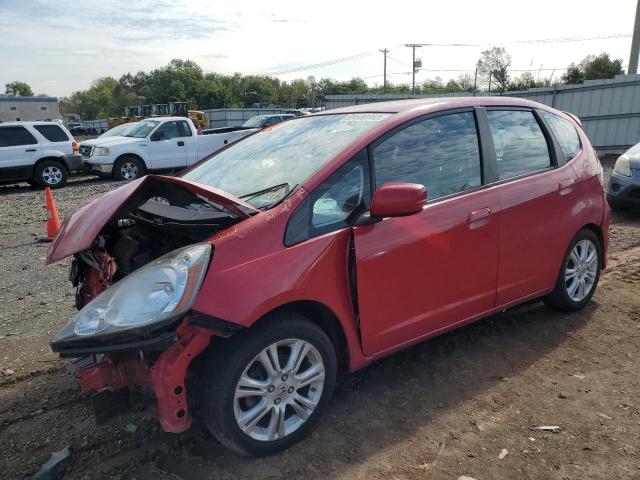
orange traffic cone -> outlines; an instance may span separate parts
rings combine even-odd
[[[50,188],[46,186],[45,191],[46,202],[47,216],[47,224],[46,222],[48,240],[51,241],[57,234],[60,228],[60,222],[54,199]]]

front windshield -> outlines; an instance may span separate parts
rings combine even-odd
[[[221,152],[184,175],[186,179],[219,188],[243,199],[256,208],[266,208],[283,199],[296,185],[300,184],[358,137],[378,124],[390,114],[356,113],[303,117],[276,125],[244,139]]]
[[[262,124],[266,117],[260,116],[254,116],[249,119],[242,124],[243,127],[252,128],[257,128],[261,127]]]
[[[139,124],[123,136],[129,137],[138,138],[145,138],[160,122],[158,121],[146,120],[138,123]]]
[[[99,138],[118,136],[124,136],[128,131],[133,129],[139,123],[137,122],[134,123],[122,124],[115,127],[107,131],[98,137]]]

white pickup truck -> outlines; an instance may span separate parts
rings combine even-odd
[[[191,120],[183,117],[155,117],[139,121],[137,125],[122,136],[108,137],[92,144],[79,144],[79,150],[90,171],[103,175],[111,174],[116,180],[133,180],[143,175],[148,171],[163,170],[182,170],[229,144],[254,132],[256,128],[228,128],[208,130],[200,136]]]

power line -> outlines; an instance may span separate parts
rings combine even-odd
[[[622,33],[620,34],[611,34],[588,36],[564,37],[539,39],[521,40],[517,40],[506,42],[463,43],[429,43],[415,44],[416,46],[435,47],[478,47],[496,45],[509,45],[530,44],[553,43],[559,43],[602,40],[628,38],[633,35],[629,33]],[[269,70],[258,73],[262,75],[281,75],[306,71],[357,60],[378,54],[378,51],[369,51],[312,64],[284,69]],[[402,44],[393,47],[403,47],[406,45]],[[402,64],[403,63],[393,59],[395,61]]]
[[[276,70],[264,72],[261,74],[268,75],[279,75],[310,70],[333,65],[350,61],[358,60],[369,56],[376,55],[378,51],[370,51],[336,59],[298,67],[294,67],[289,69]]]

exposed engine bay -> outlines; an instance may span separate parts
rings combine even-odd
[[[94,241],[91,247],[74,255],[69,279],[76,288],[76,306],[79,310],[108,286],[150,262],[178,248],[202,241],[216,233],[238,223],[242,219],[219,204],[196,193],[191,192],[176,184],[166,183],[149,183],[140,188],[117,212],[114,218],[106,224]]]

